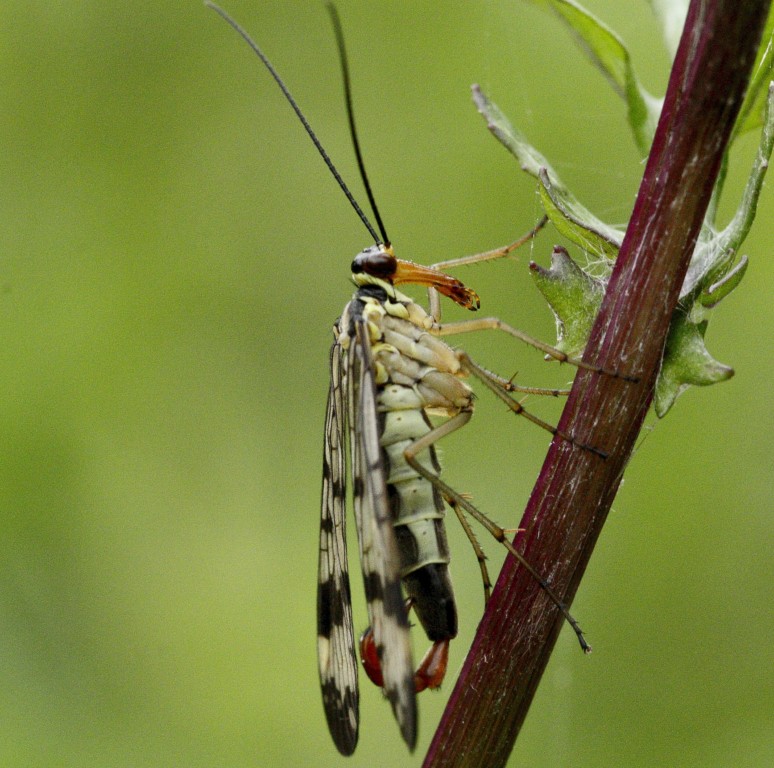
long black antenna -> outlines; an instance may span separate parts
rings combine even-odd
[[[326,5],[334,27],[340,58],[345,94],[346,105],[351,137],[353,143],[361,178],[365,188],[367,196],[385,245],[389,246],[389,239],[377,207],[362,157],[354,116],[349,69],[343,31],[338,12],[333,2],[328,2]]]
[[[388,244],[383,226],[377,212],[376,216],[382,235],[381,239],[360,207],[342,178],[293,97],[271,63],[256,43],[242,27],[226,12],[210,0],[205,0],[205,4],[217,13],[240,35],[261,60],[271,74],[307,132],[325,163],[361,220],[377,244],[381,242]],[[356,138],[354,138],[355,146],[361,173],[364,173]],[[373,205],[371,193],[367,181],[364,177],[369,199]],[[354,126],[353,118],[350,113],[350,125]],[[345,77],[348,83],[348,74],[344,65]],[[337,34],[340,35],[340,28],[337,27]],[[348,107],[351,111],[348,96]],[[342,48],[342,55],[346,61]],[[349,89],[347,84],[347,95]]]

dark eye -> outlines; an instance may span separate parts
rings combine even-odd
[[[353,274],[358,274],[363,273],[378,278],[390,280],[394,276],[397,266],[397,259],[391,254],[384,251],[376,251],[370,249],[359,254],[354,259],[351,266],[351,270]]]

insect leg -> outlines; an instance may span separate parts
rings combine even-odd
[[[531,387],[516,385],[514,381],[516,374],[509,379],[507,379],[485,369],[481,369],[486,371],[487,376],[497,383],[504,391],[555,397],[560,397],[569,396],[571,390],[567,389],[555,389]]]
[[[461,412],[431,431],[408,447],[403,453],[408,464],[435,486],[444,497],[452,499],[466,512],[480,523],[492,536],[506,548],[533,577],[560,611],[573,629],[584,652],[589,654],[591,647],[587,642],[579,625],[569,612],[568,608],[548,583],[515,548],[508,539],[504,529],[495,523],[460,494],[453,489],[438,476],[428,469],[417,460],[416,456],[437,441],[465,425],[472,415],[471,411],[461,411]]]
[[[510,255],[513,251],[534,238],[547,222],[548,218],[544,215],[535,227],[511,244],[488,251],[444,261],[434,264],[431,268],[445,271],[460,266],[500,259]],[[438,292],[433,289],[429,289],[430,313],[437,323],[440,319],[440,304]]]
[[[561,363],[565,363],[600,374],[608,375],[614,378],[619,378],[632,383],[636,383],[640,380],[635,377],[586,362],[578,358],[570,356],[560,350],[533,337],[495,317],[489,317],[451,323],[445,323],[436,326],[430,331],[439,336],[458,334],[488,330],[500,330],[530,346],[542,352]]]
[[[571,435],[536,416],[524,408],[523,404],[509,395],[511,391],[521,391],[505,380],[475,363],[466,352],[458,350],[457,354],[464,369],[484,383],[497,397],[503,401],[514,414],[522,416],[532,423],[554,435],[585,450],[592,452],[601,458],[606,459],[607,453],[594,446],[579,442]]]
[[[446,503],[451,507],[458,519],[473,549],[478,562],[481,574],[484,592],[485,607],[491,595],[492,585],[486,564],[486,557],[470,524],[457,503],[455,498],[446,496],[445,499]]]

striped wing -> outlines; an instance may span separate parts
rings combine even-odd
[[[330,732],[339,751],[344,755],[352,754],[357,744],[359,714],[358,667],[355,653],[353,624],[346,547],[345,514],[346,508],[346,480],[344,382],[340,345],[334,341],[330,357],[330,385],[325,424],[318,585],[318,662],[324,707]]]
[[[408,619],[401,588],[399,568],[400,559],[392,523],[387,488],[387,474],[381,447],[373,363],[367,321],[355,315],[346,364],[347,393],[352,464],[354,507],[359,536],[360,552],[370,624],[381,663],[385,690],[404,739],[411,750],[415,747],[417,724],[416,698]]]

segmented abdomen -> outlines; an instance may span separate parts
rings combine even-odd
[[[416,614],[430,639],[434,641],[455,637],[457,631],[457,615],[448,565],[450,557],[444,523],[445,505],[434,486],[407,463],[404,451],[432,429],[426,411],[431,410],[451,416],[471,406],[472,395],[470,390],[455,374],[460,370],[456,357],[448,346],[411,322],[387,314],[382,319],[382,342],[374,344],[374,355],[382,382],[378,385],[377,400],[381,421],[381,443],[388,471],[387,487],[395,532],[401,559],[401,577]],[[417,455],[416,460],[434,474],[441,472],[435,449],[431,446]]]

